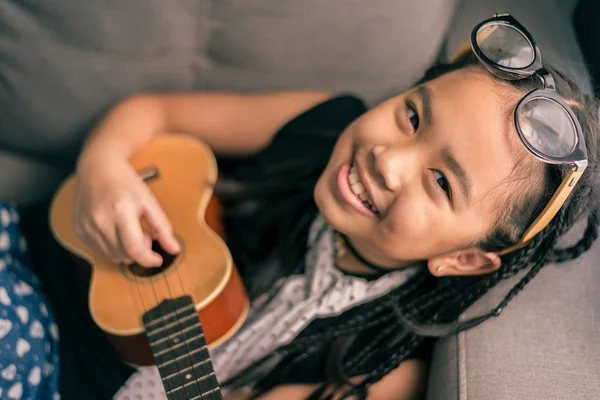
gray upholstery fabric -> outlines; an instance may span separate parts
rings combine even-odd
[[[170,0],[105,0],[88,3],[74,0],[52,1],[22,1],[0,0],[0,150],[11,151],[10,157],[0,153],[0,171],[19,169],[19,174],[0,178],[0,198],[30,202],[49,197],[61,178],[68,172],[83,138],[94,122],[118,100],[139,91],[167,91],[214,90],[258,91],[281,89],[313,89],[356,92],[372,102],[411,86],[437,56],[454,8],[455,0],[423,0],[419,1],[377,0],[377,8],[360,0]],[[41,168],[27,158],[45,162]],[[56,173],[45,171],[52,164]]]
[[[420,77],[437,55],[453,9],[454,1],[440,0],[414,1],[378,0],[375,4],[358,0],[326,1],[318,0],[286,1],[258,0],[221,0],[213,2],[211,11],[214,24],[208,48],[207,83],[210,89],[248,91],[293,88],[305,88],[335,91],[355,91],[371,102],[405,89]],[[405,61],[410,53],[410,62]]]
[[[544,61],[568,74],[573,78],[589,92],[591,92],[591,86],[583,57],[576,39],[571,17],[576,0],[461,0],[456,10],[447,38],[446,55],[452,55],[470,36],[472,28],[480,21],[492,17],[494,13],[510,13],[530,31],[539,47]]]
[[[546,266],[507,307],[500,317],[488,321],[472,330],[440,340],[435,349],[429,383],[428,400],[532,400],[597,399],[600,392],[600,338],[596,333],[600,328],[600,298],[600,271],[597,261],[600,257],[600,242],[588,253],[580,259],[563,264]],[[477,22],[490,17],[496,12],[508,12],[514,15],[534,36],[545,60],[568,73],[589,91],[590,83],[570,22],[575,1],[529,0],[463,0],[457,9],[448,34],[447,55],[453,54],[469,36],[472,28]],[[463,315],[463,319],[471,318],[493,309],[522,275],[504,283],[485,296]],[[564,240],[572,242],[581,236],[581,225]]]
[[[576,261],[558,265],[547,265],[506,308],[500,317],[492,319],[469,331],[441,340],[435,348],[429,383],[428,400],[532,400],[597,399],[600,391],[600,338],[597,334],[600,328],[600,292],[596,289],[600,283],[600,269],[597,264],[600,257],[600,243],[596,243],[591,250]],[[482,314],[494,307],[521,276],[517,276],[475,304],[462,319]],[[578,238],[582,229],[576,229],[570,234],[571,238]]]
[[[72,167],[72,162],[87,131],[114,102],[136,92],[149,91],[314,89],[356,92],[373,102],[410,86],[437,57],[442,39],[446,34],[457,0],[174,0],[26,1],[0,0],[0,199],[29,203],[47,199]],[[580,261],[547,268],[511,303],[502,316],[464,334],[441,340],[435,351],[428,398],[432,400],[593,399],[600,391],[598,331],[600,327],[600,294],[595,285],[600,282],[600,271],[595,264],[600,254],[599,246]],[[568,18],[575,0],[467,0],[457,8],[449,33],[447,51],[452,53],[467,39],[473,24],[497,12],[510,11],[534,34],[546,59],[567,67],[587,84],[583,63]],[[508,287],[504,285],[493,294],[482,299],[468,314],[491,308]]]

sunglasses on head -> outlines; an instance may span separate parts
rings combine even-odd
[[[540,80],[540,88],[531,91],[520,100],[514,111],[514,124],[519,137],[525,148],[535,157],[544,162],[552,164],[568,165],[570,168],[558,189],[543,210],[514,245],[499,252],[498,255],[504,255],[523,247],[547,226],[561,208],[577,183],[587,166],[587,153],[582,130],[572,109],[555,91],[555,83],[552,76],[543,66],[540,51],[529,32],[514,18],[508,14],[498,14],[480,23],[473,29],[470,42],[466,43],[456,56],[454,61],[472,51],[487,70],[499,78],[507,80],[518,80],[534,77]]]

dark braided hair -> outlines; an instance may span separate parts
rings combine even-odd
[[[573,259],[589,249],[598,236],[597,217],[600,183],[598,167],[600,128],[598,117],[598,103],[575,86],[564,74],[545,66],[554,77],[557,91],[573,109],[585,135],[589,161],[588,167],[565,204],[545,229],[523,248],[502,257],[502,265],[496,272],[486,275],[436,278],[425,268],[421,268],[405,283],[384,296],[353,308],[338,317],[328,319],[327,324],[313,323],[291,342],[277,351],[284,358],[273,371],[256,385],[258,395],[283,382],[296,363],[308,354],[325,354],[327,359],[326,375],[323,383],[308,399],[332,398],[337,390],[345,398],[354,395],[365,399],[369,387],[396,368],[430,338],[441,337],[471,328],[494,316],[498,316],[507,305],[548,262],[558,263]],[[327,160],[311,159],[309,155],[302,165],[287,165],[273,171],[270,176],[223,197],[230,219],[243,219],[244,213],[239,211],[240,198],[257,200],[253,211],[260,210],[264,228],[253,236],[257,247],[270,242],[266,239],[274,236],[284,239],[274,245],[270,254],[282,262],[265,264],[265,272],[259,275],[253,267],[253,278],[247,283],[251,296],[262,293],[278,277],[288,274],[302,265],[306,247],[306,234],[316,212],[311,190]],[[567,172],[563,167],[547,164],[542,172],[541,193],[527,190],[528,177],[525,168],[512,174],[517,178],[507,183],[523,187],[518,198],[504,199],[497,206],[504,211],[487,238],[477,245],[485,251],[498,251],[514,243],[549,201]],[[456,69],[469,68],[478,73],[488,74],[501,90],[516,90],[522,95],[540,85],[534,78],[511,83],[491,76],[471,54],[452,64],[437,65],[430,69],[419,83],[431,80]],[[458,317],[477,300],[502,281],[522,271],[528,271],[498,305],[487,314],[459,323]],[[559,240],[579,220],[588,220],[582,239],[568,248],[559,248]],[[348,350],[357,337],[369,329],[374,329],[378,334],[370,336],[367,344],[350,358]],[[349,378],[357,375],[374,360],[380,360],[359,384],[351,384]],[[247,383],[244,377],[247,371],[243,371],[223,386],[239,387]],[[246,253],[233,253],[239,265],[254,259]]]

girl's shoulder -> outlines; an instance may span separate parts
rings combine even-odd
[[[327,131],[343,130],[355,119],[367,111],[367,107],[363,100],[352,94],[342,93],[337,94],[326,100],[306,110],[290,120],[281,128],[278,134],[292,134],[300,132],[306,134],[327,134]],[[309,132],[316,128],[319,132]]]
[[[280,162],[286,163],[301,160],[306,160],[307,155],[314,159],[327,161],[340,134],[357,118],[367,111],[367,106],[360,98],[350,94],[338,94],[304,111],[283,125],[274,137],[270,145],[264,149],[254,157],[259,163],[276,164]]]
[[[342,93],[334,95],[328,99],[298,114],[283,125],[274,136],[270,144],[249,159],[237,160],[223,160],[222,164],[225,174],[235,170],[234,177],[242,181],[253,180],[257,178],[262,180],[281,167],[301,163],[306,166],[319,165],[326,163],[340,134],[357,118],[367,111],[367,107],[363,100],[354,95]]]

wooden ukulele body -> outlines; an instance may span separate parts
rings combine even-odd
[[[216,161],[210,149],[202,141],[182,135],[164,134],[132,158],[131,165],[142,175],[168,217],[183,250],[175,257],[164,256],[165,263],[159,268],[145,268],[138,265],[114,264],[99,252],[89,247],[75,235],[73,228],[76,177],[70,177],[61,187],[54,198],[50,213],[50,225],[57,240],[68,250],[91,266],[89,297],[90,312],[95,322],[106,334],[125,361],[135,365],[153,365],[154,361],[145,333],[142,316],[166,299],[190,295],[198,312],[208,347],[216,346],[234,334],[245,320],[249,306],[247,295],[229,251],[222,239],[221,210],[218,201],[213,195],[213,187],[217,179]]]

